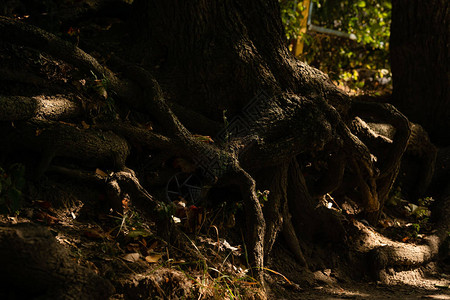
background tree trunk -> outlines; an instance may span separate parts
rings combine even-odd
[[[394,89],[393,90],[393,103],[414,122],[421,124],[430,135],[432,142],[442,145],[450,145],[450,98],[449,94],[450,78],[449,67],[450,3],[446,0],[392,0],[392,18],[390,47]]]

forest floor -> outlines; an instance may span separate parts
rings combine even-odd
[[[111,299],[261,299],[261,290],[246,266],[244,243],[234,236],[227,235],[222,223],[203,228],[189,224],[187,214],[175,213],[180,218],[178,234],[174,243],[169,245],[157,235],[155,223],[124,200],[124,215],[120,216],[109,212],[102,202],[103,193],[95,187],[84,186],[61,179],[48,179],[42,183],[28,189],[28,200],[17,217],[1,216],[0,223],[7,225],[25,222],[39,223],[47,227],[59,243],[67,249],[71,258],[80,265],[111,281],[117,291]],[[407,271],[395,270],[395,279],[386,284],[369,277],[354,275],[349,265],[347,269],[329,269],[301,272],[295,276],[295,261],[281,243],[277,243],[272,261],[268,262],[265,276],[268,287],[268,299],[450,299],[450,267],[432,262],[423,267]],[[397,226],[396,235],[390,234],[393,239],[403,240],[405,244],[418,242],[417,238],[406,238],[401,236],[412,237],[407,226]],[[373,238],[385,242],[389,239],[378,232],[386,229],[376,229],[368,226],[364,229],[373,233]],[[206,218],[221,219],[213,212],[205,211]],[[407,220],[395,219],[398,224],[406,224]],[[293,267],[292,274],[284,268],[289,265]]]
[[[385,285],[373,283],[349,283],[341,285],[331,286],[320,286],[293,294],[288,297],[277,299],[362,299],[376,299],[380,300],[385,299],[402,299],[406,300],[419,299],[442,299],[440,300],[450,299],[450,292],[436,287],[436,286],[444,283],[448,284],[448,279],[425,279],[421,284],[405,285]]]

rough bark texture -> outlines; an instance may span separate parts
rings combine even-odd
[[[449,145],[450,137],[450,96],[449,92],[450,80],[450,75],[449,71],[450,59],[449,45],[450,41],[450,3],[445,0],[418,0],[414,1],[402,0],[393,0],[392,5],[392,17],[390,49],[394,88],[393,97],[394,104],[414,122],[421,124],[430,134],[431,140],[435,143],[443,145]]]

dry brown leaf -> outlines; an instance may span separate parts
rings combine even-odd
[[[138,242],[144,247],[147,248],[147,243],[145,239],[144,238],[140,238],[142,239]]]
[[[82,124],[83,129],[89,129],[90,127],[91,126],[84,121],[81,121],[81,126]]]
[[[145,257],[145,260],[149,263],[155,263],[159,261],[162,257],[162,255],[160,254],[152,254],[150,255]]]
[[[131,252],[132,251],[136,252],[137,251],[138,251],[140,247],[139,244],[135,243],[129,243],[126,247],[125,246],[126,250]]]
[[[59,220],[57,217],[52,216],[47,213],[42,211],[37,211],[39,212],[35,212],[34,217],[35,217],[37,221],[46,223],[49,225],[53,225],[60,221]]]
[[[187,262],[185,260],[181,259],[180,260],[176,260],[171,263],[173,264],[181,264]]]
[[[158,241],[155,241],[155,243],[154,241],[148,249],[149,250],[151,250],[157,247],[158,245]]]
[[[154,130],[153,129],[153,124],[152,122],[148,122],[144,124],[144,128],[150,131]]]
[[[140,256],[140,254],[138,253],[129,253],[122,256],[123,261],[124,260],[130,262],[137,262],[139,260]]]
[[[131,199],[129,199],[126,197],[125,196],[122,200],[122,207],[125,213],[129,208],[130,200]],[[131,230],[135,230],[134,228]]]
[[[95,172],[96,175],[98,175],[103,178],[107,178],[108,176],[108,174],[101,170],[97,168]]]

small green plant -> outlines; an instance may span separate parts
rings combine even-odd
[[[123,213],[118,216],[112,216],[117,222],[117,226],[114,228],[118,230],[117,231],[116,237],[120,235],[121,233],[125,236],[132,237],[132,238],[140,236],[149,236],[150,232],[146,230],[145,226],[145,222],[142,217],[140,213],[129,204],[129,200],[126,198],[122,201],[123,207]]]
[[[11,165],[6,171],[0,167],[0,213],[9,214],[18,214],[19,209],[22,207],[22,191],[25,185],[25,167],[21,164],[17,163]]]
[[[434,201],[435,200],[431,197],[424,197],[426,198],[422,198],[418,199],[418,204],[421,206],[429,207]]]
[[[424,221],[426,222],[430,216],[431,214],[429,207],[433,202],[435,200],[431,197],[427,197],[419,199],[418,200],[418,206],[410,203],[412,214],[416,219],[422,222]]]
[[[260,203],[263,208],[264,204],[264,203],[268,201],[268,196],[270,192],[271,191],[265,190],[262,192],[259,190],[258,191],[257,189],[256,194]]]
[[[411,237],[416,238],[417,238],[420,231],[421,226],[420,225],[419,223],[414,223],[410,226],[412,227]]]
[[[88,80],[87,90],[93,92],[99,96],[100,98],[106,100],[100,107],[100,114],[109,119],[113,119],[113,120],[117,118],[117,111],[114,98],[108,93],[109,87],[109,82],[107,78],[103,75],[100,80],[97,75],[91,70],[92,78]]]
[[[428,217],[424,217],[420,219],[418,219],[416,223],[411,224],[410,229],[409,236],[415,239],[416,238],[418,238],[421,231],[423,232],[429,229],[429,219]]]
[[[166,220],[172,218],[176,214],[176,210],[175,206],[171,203],[160,202],[157,210],[158,214],[158,218],[161,220]]]

